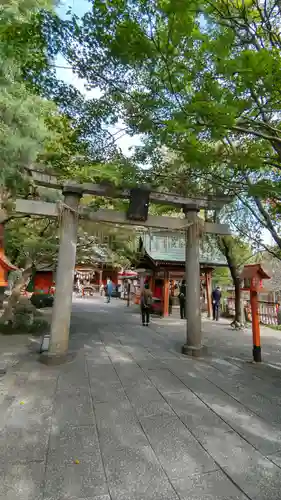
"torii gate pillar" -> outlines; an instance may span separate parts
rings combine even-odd
[[[70,320],[71,316],[74,274],[76,255],[78,221],[79,217],[78,212],[79,204],[82,193],[82,189],[74,186],[70,186],[63,189],[64,199],[62,206],[60,217],[60,241],[56,279],[56,289],[53,309],[50,339],[48,352],[42,354],[42,361],[49,363],[59,363],[64,361],[68,351]]]
[[[198,210],[193,210],[187,209],[185,212],[186,217],[194,223],[186,229],[186,256],[185,267],[186,289],[186,344],[183,345],[181,353],[198,357],[202,352],[202,339],[201,316],[200,287],[200,264],[199,257],[200,235],[200,222],[197,215]]]

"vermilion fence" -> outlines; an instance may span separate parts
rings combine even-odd
[[[264,324],[273,325],[278,325],[278,314],[279,304],[275,302],[263,301],[259,301],[259,312],[260,322]],[[235,303],[233,297],[227,298],[227,303],[223,305],[223,310],[227,310],[230,316],[234,316],[235,308]],[[250,300],[246,299],[245,301],[244,299],[245,311],[248,321],[252,321],[251,314]]]

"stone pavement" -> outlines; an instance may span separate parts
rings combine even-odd
[[[231,332],[225,323],[203,322],[208,355],[202,360],[189,359],[179,353],[184,340],[184,324],[177,318],[155,319],[149,328],[140,326],[140,316],[118,299],[107,305],[99,298],[74,301],[70,348],[78,352],[73,362],[63,366],[52,368],[39,364],[35,355],[25,348],[26,337],[0,338],[1,357],[9,361],[8,373],[1,377],[0,410],[0,500],[227,500],[278,500],[281,489],[281,366],[280,361],[281,333],[264,329],[263,355],[268,363],[258,366],[245,362],[251,355],[251,332]]]

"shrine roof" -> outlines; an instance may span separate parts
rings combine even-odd
[[[162,263],[184,265],[185,261],[185,248],[172,248],[160,251],[154,250],[149,251],[145,249],[147,256],[156,263]],[[225,258],[221,252],[217,251],[213,252],[212,249],[201,247],[200,252],[199,260],[201,265],[213,267],[226,267],[227,263]]]
[[[164,233],[144,233],[139,240],[139,251],[142,252],[142,259],[144,258],[149,259],[154,266],[162,265],[183,267],[185,264],[185,239],[184,234],[174,233],[168,232]],[[200,239],[199,248],[199,259],[201,267],[227,267],[227,262],[225,257],[219,249],[216,239],[210,235],[204,235],[206,236]]]
[[[36,267],[36,272],[38,273],[42,272],[43,273],[50,272],[54,272],[56,268],[55,264],[54,263],[50,263],[44,262],[46,263],[42,263],[37,266]]]

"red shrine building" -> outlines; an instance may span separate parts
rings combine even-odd
[[[163,300],[163,311],[164,315],[168,314],[169,291],[171,287],[172,296],[175,282],[185,279],[185,237],[183,233],[162,232],[151,232],[142,234],[139,244],[139,252],[140,254],[137,266],[145,270],[146,279],[149,279],[151,288],[154,296]],[[200,240],[200,274],[202,298],[202,309],[207,309],[208,315],[211,315],[212,306],[211,302],[212,282],[212,276],[213,270],[217,267],[227,267],[226,259],[220,251],[214,239],[211,236],[207,235]]]
[[[12,264],[6,256],[4,250],[4,225],[0,223],[0,290],[2,291],[7,287],[8,283],[8,273],[11,271],[17,270],[17,267]]]

